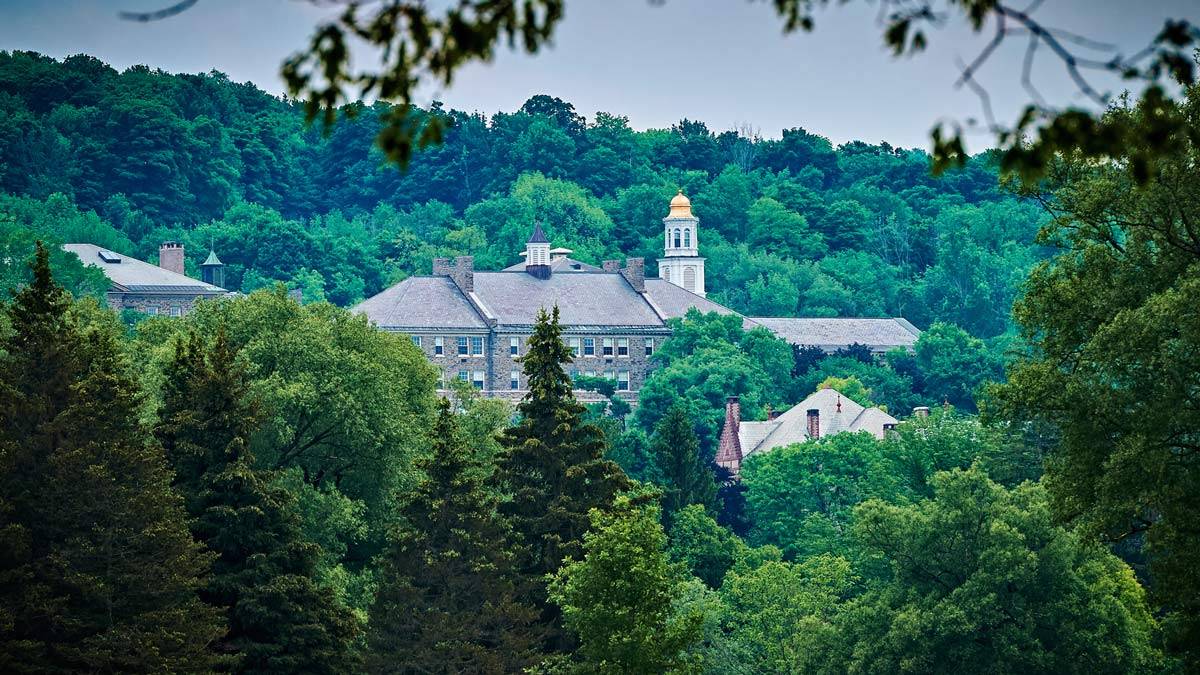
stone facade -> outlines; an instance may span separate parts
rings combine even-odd
[[[202,300],[225,296],[230,293],[219,286],[189,277],[182,273],[184,268],[184,246],[177,242],[165,242],[160,250],[159,266],[107,250],[92,244],[80,243],[63,245],[64,250],[77,254],[83,264],[100,269],[112,283],[106,294],[107,305],[115,311],[133,310],[152,315],[182,316],[188,313]],[[212,277],[222,276],[222,265],[212,251],[201,268]]]

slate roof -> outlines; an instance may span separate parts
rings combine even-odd
[[[604,272],[583,272],[567,274],[553,274],[547,279],[539,279],[522,272],[474,272],[474,294],[485,313],[495,318],[499,324],[525,326],[534,324],[539,309],[559,306],[561,324],[573,326],[629,326],[663,328],[665,324],[651,306],[620,274]]]
[[[577,272],[583,271],[588,272],[592,272],[601,271],[601,268],[590,264],[575,260],[568,257],[558,256],[560,257],[552,257],[549,266],[553,274]],[[524,272],[527,263],[523,261],[503,269],[504,272]]]
[[[361,302],[352,310],[366,315],[370,321],[382,329],[447,328],[483,329],[488,325],[448,276],[416,276],[408,278]]]
[[[541,227],[540,223],[535,223],[535,227],[527,243],[551,243]]]
[[[739,314],[732,309],[694,293],[661,278],[649,278],[645,280],[647,294],[667,318],[682,318],[690,308],[694,307],[703,313],[716,312],[724,315]],[[753,320],[743,317],[743,327],[747,330],[759,324]]]
[[[131,257],[114,253],[97,245],[82,243],[63,244],[63,250],[75,253],[85,265],[99,268],[113,284],[113,291],[122,292],[187,294],[206,295],[222,295],[229,292],[224,289]],[[99,255],[103,251],[108,258],[119,257],[120,263],[105,262]]]
[[[757,422],[741,422],[739,428],[739,440],[745,456],[809,440],[807,429],[807,412],[810,408],[819,410],[819,432],[822,437],[842,432],[867,431],[877,438],[884,438],[884,424],[896,424],[898,421],[879,408],[865,408],[833,389],[821,389],[772,420]]]
[[[884,351],[897,347],[911,348],[922,332],[903,318],[793,318],[751,317],[752,321],[767,328],[791,344],[814,346],[830,351],[856,343],[867,345],[874,351]]]

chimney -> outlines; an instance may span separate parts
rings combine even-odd
[[[637,256],[637,258],[627,258],[625,268],[620,270],[622,275],[637,292],[641,293],[645,293],[645,282],[644,259]]]
[[[159,256],[159,266],[163,268],[181,275],[185,274],[185,268],[184,257],[185,251],[183,243],[174,241],[166,241],[161,244]]]
[[[807,425],[807,434],[810,439],[816,439],[820,437],[820,414],[819,409],[809,409],[806,411]]]
[[[603,271],[608,272],[618,272],[620,269],[620,260],[605,260],[602,264]]]
[[[919,406],[913,408],[913,416],[919,418],[927,418],[930,413],[930,408],[926,406]]]
[[[433,258],[432,273],[435,276],[450,276],[451,272],[451,266],[449,258]]]
[[[773,408],[769,403],[767,406],[767,417],[769,421],[774,421],[779,417],[781,413]]]
[[[717,453],[715,459],[715,463],[731,472],[735,478],[738,474],[743,456],[739,438],[740,420],[740,401],[738,396],[731,396],[727,398],[725,419],[721,434]]]
[[[434,276],[448,276],[463,293],[473,293],[473,256],[458,256],[453,263],[447,258],[434,258],[432,271]]]

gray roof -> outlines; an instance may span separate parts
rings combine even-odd
[[[524,272],[475,272],[474,277],[474,295],[484,311],[502,325],[533,325],[539,308],[548,310],[557,305],[560,311],[560,322],[566,325],[585,326],[628,326],[661,328],[666,326],[651,306],[620,274],[608,272],[583,272],[567,274],[553,274],[547,279],[538,279]]]
[[[838,433],[865,431],[878,438],[883,438],[885,433],[884,424],[896,424],[898,421],[879,408],[866,408],[832,389],[823,389],[814,393],[773,420],[757,422],[741,422],[739,426],[739,439],[745,455],[762,452],[808,440],[807,413],[808,409],[818,409],[819,434],[823,437]]]
[[[535,227],[527,243],[550,243],[548,238],[541,227],[540,223],[535,223]]]
[[[732,309],[694,293],[661,278],[646,279],[646,290],[651,299],[667,318],[681,318],[693,307],[704,313],[715,312],[722,314],[739,314]],[[743,317],[743,327],[748,330],[758,324],[753,320]]]
[[[131,257],[114,253],[97,245],[82,243],[63,244],[63,250],[75,253],[85,265],[99,268],[111,281],[114,291],[123,292],[220,295],[228,292],[224,289]],[[119,260],[119,262],[107,262],[100,257],[102,251],[109,260]]]
[[[602,271],[599,267],[563,256],[552,257],[549,266],[553,274],[576,272],[584,271],[589,272]],[[523,261],[505,268],[504,272],[523,272],[527,264]]]
[[[865,345],[876,351],[884,351],[897,347],[911,348],[922,332],[905,319],[899,318],[794,318],[752,317],[753,321],[766,327],[789,343],[797,345],[815,346],[830,351],[856,343]]]
[[[486,323],[449,278],[442,276],[420,276],[408,278],[357,305],[352,311],[366,315],[370,321],[381,328],[394,329],[433,328],[456,328],[479,329],[486,328]]]

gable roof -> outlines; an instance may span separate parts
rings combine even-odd
[[[627,326],[665,328],[665,324],[647,301],[629,283],[622,274],[609,272],[583,272],[564,274],[552,274],[546,279],[539,279],[522,272],[474,272],[474,296],[483,310],[501,325],[529,326],[534,324],[539,309],[549,310],[558,305],[561,324],[575,326]]]
[[[115,253],[96,245],[84,243],[63,244],[63,249],[76,254],[84,264],[100,269],[114,286],[112,290],[120,292],[192,294],[203,295],[221,295],[229,292],[224,289],[131,257]]]
[[[774,333],[788,342],[795,345],[819,347],[829,352],[856,343],[866,345],[874,351],[886,351],[895,347],[911,348],[922,332],[903,318],[798,318],[752,317],[753,321],[768,328]]]
[[[398,330],[421,328],[449,328],[482,329],[488,325],[448,276],[418,276],[408,278],[363,301],[351,310],[365,315],[370,322],[381,328]]]
[[[744,455],[767,451],[808,440],[807,411],[811,409],[819,410],[819,435],[823,437],[841,432],[867,431],[877,438],[883,438],[886,424],[896,424],[898,421],[879,408],[867,408],[842,395],[831,387],[815,392],[773,420],[758,422],[741,422],[739,429],[739,438]]]

